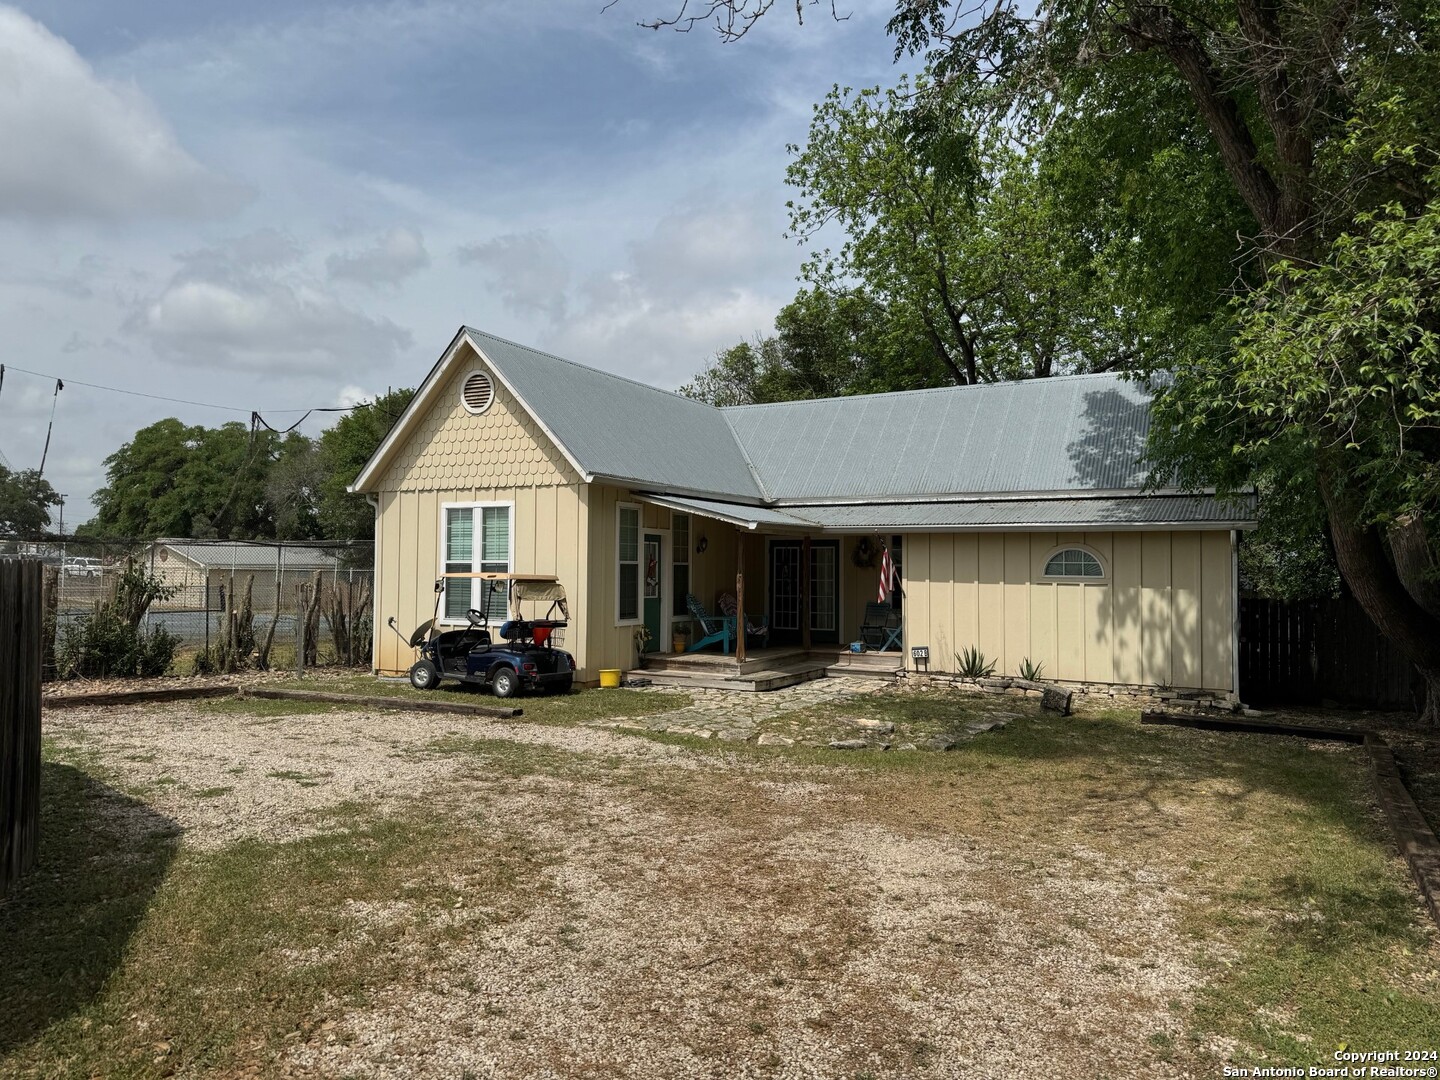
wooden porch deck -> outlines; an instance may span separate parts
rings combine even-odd
[[[903,656],[898,652],[853,654],[833,646],[812,648],[776,646],[749,650],[743,664],[735,656],[709,652],[678,654],[653,654],[646,659],[644,667],[627,673],[627,677],[644,678],[657,685],[756,692],[779,689],[831,675],[890,677],[903,667]]]

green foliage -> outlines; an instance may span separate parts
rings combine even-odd
[[[171,634],[162,626],[145,631],[127,621],[116,607],[102,604],[93,614],[63,625],[56,646],[57,671],[62,678],[155,677],[166,674],[172,664],[181,639]]]
[[[56,665],[60,677],[154,677],[167,673],[182,640],[159,626],[146,632],[139,627],[152,602],[170,598],[176,591],[133,559],[127,562],[116,583],[113,601],[101,602],[90,615],[66,624],[60,629],[56,642]]]
[[[986,658],[985,654],[975,646],[970,646],[955,655],[957,665],[956,674],[963,678],[972,680],[994,676],[996,668],[995,662]]]
[[[1020,678],[1030,681],[1039,681],[1043,676],[1043,662],[1035,663],[1027,656],[1020,661],[1018,672]]]
[[[1321,521],[1314,493],[1322,482],[1348,493],[1360,524],[1390,525],[1403,515],[1434,516],[1440,509],[1440,201],[1436,200],[1412,216],[1397,203],[1356,216],[1352,230],[1338,237],[1319,264],[1279,263],[1264,285],[1233,304],[1232,347],[1220,353],[1195,355],[1159,398],[1153,458],[1191,486],[1217,480],[1225,490],[1237,490],[1259,478],[1286,501],[1312,508],[1311,524]]]
[[[305,539],[370,540],[373,536],[373,512],[362,497],[345,492],[414,394],[400,389],[352,410],[314,440],[296,431],[283,435],[233,422],[214,428],[184,425],[173,417],[150,424],[105,460],[107,484],[95,493],[96,517],[76,531],[79,537],[149,539],[161,536],[238,539]],[[0,483],[0,508],[3,512],[3,487]]]
[[[844,234],[838,250],[816,247],[802,273],[816,288],[835,289],[857,281],[883,307],[888,331],[928,344],[924,366],[910,374],[910,385],[965,383],[1110,367],[1132,347],[1130,303],[1093,231],[1088,231],[1055,174],[1074,163],[1061,143],[1021,146],[994,108],[993,95],[980,81],[959,79],[940,84],[924,78],[889,89],[835,89],[817,106],[805,148],[795,147],[787,177],[800,196],[790,204],[792,235],[818,245],[837,227]]]
[[[49,483],[35,470],[13,471],[0,464],[0,535],[35,535],[45,531],[49,522],[51,507],[60,505],[60,497]]]
[[[363,497],[346,491],[408,405],[415,391],[411,389],[398,389],[380,396],[375,402],[355,408],[322,434],[318,440],[319,480],[315,513],[321,535],[328,539],[372,541],[374,534],[374,512]]]

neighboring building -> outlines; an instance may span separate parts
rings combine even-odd
[[[769,616],[772,642],[835,650],[855,638],[880,585],[878,554],[887,548],[898,565],[903,657],[925,645],[932,671],[953,670],[955,653],[976,645],[1010,674],[1026,656],[1060,680],[1232,691],[1236,684],[1236,531],[1254,527],[1256,507],[1171,490],[1144,494],[1141,455],[1151,414],[1145,390],[1114,375],[1092,375],[720,409],[462,327],[352,487],[376,505],[376,669],[385,674],[405,672],[414,656],[386,621],[406,632],[432,615],[434,579],[443,571],[494,570],[557,575],[570,591],[572,619],[567,641],[585,681],[605,668],[633,666],[635,627],[648,624],[658,651],[669,651],[672,623],[689,623],[684,594],[692,591],[709,611],[743,579],[746,611]],[[442,619],[459,623],[469,605],[468,583],[439,598]]]
[[[252,602],[258,610],[273,610],[277,581],[283,590],[292,590],[282,598],[292,600],[294,587],[310,582],[316,571],[343,576],[347,574],[334,555],[323,549],[261,543],[162,538],[152,542],[145,557],[150,570],[175,592],[170,598],[152,605],[153,610],[223,610],[233,577],[234,587],[242,594],[249,576],[254,576]]]

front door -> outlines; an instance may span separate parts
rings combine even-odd
[[[771,642],[783,645],[796,645],[802,642],[802,604],[801,581],[803,556],[801,542],[796,540],[776,540],[771,543],[769,577]],[[839,643],[839,542],[831,540],[811,541],[809,595],[811,641],[816,644]]]
[[[644,649],[646,653],[663,651],[662,630],[664,619],[662,561],[662,538],[661,534],[645,533],[643,541],[644,570],[643,609],[644,624],[649,632],[650,638]]]

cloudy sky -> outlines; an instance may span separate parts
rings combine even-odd
[[[721,45],[712,33],[648,32],[635,20],[671,9],[672,0],[623,0],[605,12],[601,0],[219,3],[196,0],[37,0],[0,8],[0,354],[8,369],[0,394],[0,460],[18,469],[39,464],[54,384],[16,368],[64,376],[46,475],[68,497],[66,527],[89,516],[88,496],[103,480],[103,458],[144,425],[166,416],[212,425],[259,409],[277,426],[298,416],[280,410],[347,404],[420,379],[462,322],[669,388],[684,382],[716,349],[764,330],[795,291],[799,252],[784,236],[786,143],[803,141],[811,108],[835,82],[855,86],[893,81],[886,0],[856,0],[845,23],[812,8],[802,29],[783,3],[740,44]],[[84,388],[81,381],[233,407],[236,411],[164,403]]]

